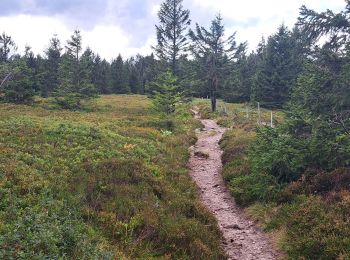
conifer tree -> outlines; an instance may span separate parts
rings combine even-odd
[[[60,41],[57,37],[57,35],[54,35],[54,37],[50,39],[50,43],[48,48],[45,51],[46,58],[44,62],[44,71],[42,87],[42,95],[45,96],[51,95],[54,91],[56,91],[59,85],[59,65],[61,61],[61,55],[62,49]]]
[[[16,51],[17,49],[17,48],[11,36],[7,35],[4,31],[0,36],[0,61],[1,63],[6,62],[11,58],[11,53]]]
[[[85,55],[83,59],[81,58],[82,44],[82,38],[80,34],[80,31],[76,30],[72,36],[70,40],[67,41],[66,49],[66,53],[62,57],[62,61],[59,68],[59,76],[60,86],[57,92],[58,98],[56,98],[57,103],[61,106],[65,108],[72,109],[78,109],[81,107],[81,103],[84,99],[88,99],[96,96],[96,90],[93,84],[92,84],[88,69],[89,67],[89,55],[93,55],[90,49]]]
[[[225,38],[225,29],[220,15],[217,15],[215,19],[213,20],[209,29],[206,29],[196,24],[196,30],[194,31],[190,30],[190,36],[193,40],[193,44],[191,48],[194,55],[198,59],[206,73],[210,92],[212,112],[216,112],[216,104],[219,87],[223,85],[222,78],[229,62],[235,60],[240,54],[240,53],[246,49],[246,43],[237,45],[234,34],[227,38]]]
[[[79,30],[75,30],[70,40],[67,41],[66,49],[69,60],[73,63],[71,64],[72,76],[72,83],[76,91],[77,92],[78,92],[80,87],[81,81],[80,60],[80,56],[82,49],[82,38]]]
[[[109,94],[111,90],[110,90],[109,86],[110,74],[110,65],[105,59],[101,60],[101,57],[97,54],[94,61],[93,76],[93,83],[100,94]]]
[[[260,53],[258,53],[258,65],[253,86],[252,101],[260,102],[263,105],[269,107],[276,107],[280,108],[290,100],[292,89],[295,86],[297,78],[302,69],[305,54],[298,41],[295,35],[298,31],[291,32],[288,28],[283,25],[282,24],[274,35],[270,36],[266,44],[262,43],[260,45]]]
[[[183,0],[165,0],[161,5],[161,7],[158,13],[159,21],[159,25],[156,25],[157,37],[158,44],[154,48],[158,57],[162,60],[166,61],[170,64],[173,75],[178,75],[178,61],[181,55],[185,54],[187,50],[188,45],[187,36],[186,38],[187,33],[186,32],[191,22],[189,17],[190,11],[184,9],[182,4]]]
[[[149,83],[149,88],[152,92],[152,98],[153,106],[155,110],[168,116],[172,114],[176,111],[176,106],[181,100],[181,94],[179,91],[179,87],[177,84],[177,80],[175,76],[169,71],[161,74],[157,77],[155,81]]]
[[[8,68],[10,71],[11,75],[10,79],[4,84],[0,90],[0,92],[3,92],[3,98],[5,102],[18,103],[31,103],[33,99],[35,92],[33,88],[32,75],[32,71],[27,65],[25,60],[21,58],[16,58]]]
[[[122,56],[119,54],[117,58],[118,59],[113,60],[112,64],[111,65],[111,79],[112,89],[113,93],[120,94],[126,94],[130,92],[129,83],[128,73],[128,69],[126,65],[123,60]]]

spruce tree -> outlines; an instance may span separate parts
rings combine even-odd
[[[59,98],[56,98],[57,103],[64,108],[71,109],[81,109],[82,101],[96,96],[96,90],[91,81],[91,77],[88,70],[89,68],[89,55],[92,55],[91,50],[85,53],[85,57],[81,58],[82,44],[82,38],[79,31],[77,29],[67,42],[66,49],[66,53],[62,56],[62,60],[59,67],[59,77],[60,85],[56,94]]]
[[[183,0],[165,0],[161,5],[161,7],[158,13],[159,21],[159,25],[156,25],[157,37],[158,44],[154,49],[157,55],[160,59],[165,61],[170,65],[173,75],[178,75],[178,61],[180,56],[186,53],[188,45],[187,36],[187,29],[191,22],[189,17],[190,11],[184,9],[182,4]]]
[[[12,63],[8,69],[7,73],[11,73],[10,79],[4,83],[0,91],[3,92],[3,99],[5,102],[18,103],[16,104],[25,103],[30,103],[33,101],[33,97],[35,93],[33,86],[32,77],[32,71],[27,65],[25,59],[19,58],[15,58]]]
[[[120,94],[125,94],[129,92],[129,86],[128,77],[127,77],[123,59],[121,55],[119,54],[117,58],[118,59],[113,60],[113,61],[111,65],[111,79],[112,89],[113,93]]]
[[[214,113],[216,110],[217,97],[219,88],[224,84],[222,79],[229,63],[237,58],[246,48],[246,43],[237,45],[234,34],[227,38],[225,38],[225,30],[220,14],[212,22],[210,28],[207,29],[196,24],[196,30],[194,31],[190,30],[190,36],[193,42],[191,49],[196,58],[198,59],[206,73],[211,99],[211,108]]]
[[[295,86],[298,75],[302,70],[305,57],[304,49],[302,47],[303,42],[298,42],[298,38],[294,35],[298,33],[297,31],[291,32],[288,28],[283,25],[281,25],[276,33],[270,36],[265,46],[262,42],[258,56],[258,65],[253,86],[252,101],[260,102],[263,105],[267,107],[275,107],[280,108],[284,106],[290,99],[293,87]]]
[[[97,54],[94,60],[93,77],[93,83],[100,94],[109,94],[111,91],[109,87],[110,73],[110,65],[105,59],[101,60],[100,56],[98,55]]]
[[[76,92],[79,92],[79,90],[81,82],[80,60],[80,56],[82,49],[82,38],[79,30],[75,30],[70,40],[67,41],[66,49],[68,57],[71,62],[72,78],[71,78],[73,86]]]
[[[57,35],[54,35],[54,37],[50,39],[50,43],[48,48],[47,48],[45,52],[46,58],[44,62],[44,71],[42,89],[42,95],[45,96],[51,95],[54,91],[56,91],[59,85],[59,65],[61,61],[61,54],[62,50],[61,46],[60,41],[57,37]]]
[[[15,52],[17,49],[17,48],[11,36],[7,35],[4,31],[0,36],[0,63],[8,62],[11,57],[11,53]]]
[[[179,91],[179,87],[177,84],[177,80],[175,76],[169,71],[164,73],[159,74],[155,80],[155,81],[149,83],[149,88],[152,92],[152,101],[154,109],[159,112],[168,116],[172,115],[176,111],[176,107],[181,100],[181,94]]]

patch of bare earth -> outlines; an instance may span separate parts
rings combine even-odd
[[[198,131],[198,141],[195,146],[191,148],[191,157],[189,163],[191,176],[199,188],[203,204],[213,213],[217,220],[220,229],[223,235],[222,245],[229,259],[280,259],[280,255],[274,248],[270,240],[244,213],[236,204],[225,184],[221,174],[222,166],[221,158],[222,152],[220,148],[219,143],[225,131],[225,129],[217,125],[215,121],[207,119],[200,119],[205,128]],[[198,119],[200,115],[195,111],[193,111]]]

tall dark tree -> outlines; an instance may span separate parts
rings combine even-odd
[[[54,35],[54,37],[50,39],[50,44],[46,51],[45,50],[46,58],[44,62],[44,75],[42,93],[45,97],[49,95],[57,89],[59,85],[59,66],[61,59],[61,55],[62,49],[60,41],[57,37],[57,35]]]
[[[129,84],[128,79],[128,72],[126,71],[126,67],[123,60],[122,56],[119,54],[117,58],[118,59],[113,60],[111,66],[111,88],[113,92],[113,93],[120,94],[126,94],[130,92]]]
[[[81,56],[80,61],[80,76],[84,81],[89,83],[93,83],[93,73],[95,62],[95,57],[96,57],[92,50],[88,47],[83,53]]]
[[[72,78],[72,83],[77,91],[78,90],[79,90],[81,82],[80,57],[80,56],[82,49],[82,39],[81,34],[79,30],[75,30],[70,40],[67,41],[66,49],[68,57],[69,57],[72,62],[72,65],[71,70],[73,71]]]
[[[220,14],[212,21],[210,28],[206,29],[196,24],[196,30],[194,31],[190,30],[190,36],[194,43],[191,48],[192,52],[202,65],[203,69],[206,71],[207,79],[210,91],[212,112],[216,111],[217,96],[219,87],[223,85],[222,78],[230,62],[236,59],[240,54],[240,53],[246,49],[246,43],[240,44],[238,45],[235,39],[235,34],[225,39],[225,30]]]
[[[254,52],[247,56],[245,52],[242,52],[237,58],[236,62],[233,62],[230,70],[227,74],[223,90],[221,91],[221,95],[224,100],[228,102],[241,103],[250,101],[251,90],[255,73],[257,67],[256,64],[257,56]]]
[[[94,86],[91,81],[91,76],[88,71],[90,59],[89,58],[92,54],[91,50],[86,52],[83,58],[81,57],[82,45],[82,38],[80,34],[80,31],[76,30],[72,36],[70,40],[67,41],[66,49],[66,53],[62,56],[62,60],[60,64],[59,71],[59,77],[60,85],[56,94],[60,97],[55,99],[62,107],[70,109],[79,109],[81,106],[81,100],[88,99],[94,97],[96,94],[96,90]]]
[[[146,85],[149,81],[150,82],[154,81],[159,73],[160,69],[159,68],[159,64],[152,53],[151,55],[144,57],[144,66],[142,78],[142,88],[141,93],[145,93],[146,91]]]
[[[173,75],[177,75],[178,71],[178,60],[180,56],[186,53],[188,45],[186,34],[187,29],[191,22],[189,17],[190,11],[184,9],[182,4],[183,0],[166,0],[162,4],[160,9],[158,13],[159,21],[159,25],[156,25],[157,37],[158,45],[154,48],[156,53],[159,58],[166,61],[170,64]]]
[[[28,103],[32,102],[35,92],[33,87],[32,76],[32,71],[27,65],[25,59],[19,58],[15,58],[12,62],[9,68],[11,75],[8,81],[4,82],[3,86],[0,89],[0,95],[6,102],[17,103]]]
[[[17,48],[11,36],[7,35],[4,31],[0,36],[0,62],[7,62],[11,57],[11,53],[17,50]]]
[[[302,41],[298,41],[298,30],[291,31],[282,24],[278,29],[277,33],[269,37],[266,46],[261,45],[262,51],[259,55],[259,61],[257,69],[256,76],[252,93],[252,101],[257,101],[268,107],[281,107],[289,101],[294,86],[297,78],[302,69],[305,58],[304,51],[302,47]]]
[[[96,55],[94,62],[93,77],[93,83],[100,94],[109,94],[110,92],[109,84],[110,76],[110,65],[105,59],[101,60],[100,56]]]
[[[322,48],[314,47],[313,58],[316,62],[308,66],[307,73],[304,73],[299,82],[299,86],[294,96],[295,102],[299,99],[300,105],[316,118],[322,118],[331,129],[341,128],[338,134],[342,132],[350,135],[350,61],[350,0],[347,0],[345,10],[336,14],[329,10],[319,13],[302,6],[298,23],[299,27],[307,36],[310,42],[317,44],[317,40],[322,36],[326,36],[326,42]]]
[[[328,47],[332,47],[334,50],[338,49],[342,47],[346,47],[346,50],[349,50],[350,34],[350,21],[349,17],[350,13],[350,0],[345,0],[346,4],[345,10],[339,13],[334,13],[333,11],[329,10],[319,13],[304,6],[301,7],[297,25],[301,27],[303,31],[307,36],[311,43],[316,43],[321,36],[329,36]]]
[[[38,55],[36,58],[30,46],[27,45],[25,48],[25,52],[24,59],[28,68],[30,76],[30,81],[34,90],[39,93],[42,87],[43,66],[43,62],[41,56]]]
[[[140,74],[135,65],[135,60],[133,59],[129,61],[129,85],[131,93],[135,94],[140,93],[141,85],[141,81]]]

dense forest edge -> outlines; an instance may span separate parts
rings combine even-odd
[[[255,50],[248,54],[248,42],[238,43],[234,35],[226,36],[223,18],[218,14],[207,28],[193,23],[181,0],[165,0],[158,11],[159,22],[156,26],[157,45],[153,47],[154,54],[124,58],[120,55],[109,62],[89,48],[83,50],[81,33],[77,29],[63,45],[57,34],[48,40],[49,45],[42,55],[35,55],[27,45],[24,55],[18,54],[15,39],[5,32],[0,36],[0,258],[8,259],[49,258],[117,258],[224,259],[215,219],[197,200],[197,192],[188,175],[187,162],[189,157],[188,148],[195,143],[194,130],[200,126],[189,111],[193,104],[200,108],[201,116],[217,119],[219,123],[229,128],[221,143],[223,149],[224,177],[235,199],[269,233],[290,259],[350,259],[350,0],[345,0],[345,9],[338,14],[329,10],[319,13],[302,6],[294,28],[279,26],[274,34],[262,40]],[[270,121],[270,111],[274,111],[273,127],[258,123]],[[256,112],[257,104],[263,108],[262,120]]]

